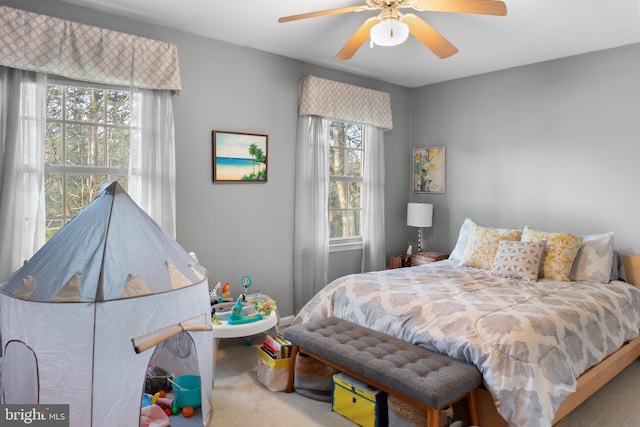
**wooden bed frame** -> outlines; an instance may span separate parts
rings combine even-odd
[[[576,391],[567,397],[557,411],[554,421],[554,426],[574,409],[587,399],[639,357],[640,357],[640,335],[634,339],[625,343],[619,350],[609,356],[597,365],[589,369],[578,378]],[[487,427],[504,427],[509,425],[498,413],[490,393],[486,389],[481,389],[476,393],[480,426]],[[627,280],[640,289],[640,255],[621,255]]]

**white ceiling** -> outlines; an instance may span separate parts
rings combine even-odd
[[[507,17],[428,12],[415,12],[458,48],[458,53],[446,59],[439,59],[412,36],[400,46],[370,48],[367,41],[349,61],[339,61],[332,59],[365,19],[377,13],[373,11],[326,16],[279,24],[279,17],[321,10],[365,4],[363,0],[70,0],[63,0],[69,3],[77,4],[184,31],[301,60],[307,62],[408,87],[414,87],[497,70],[640,42],[640,0],[504,0],[507,7]]]

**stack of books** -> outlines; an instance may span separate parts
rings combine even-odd
[[[292,344],[288,341],[283,338],[280,334],[274,336],[267,334],[264,339],[261,348],[264,352],[274,359],[285,359],[290,357]]]

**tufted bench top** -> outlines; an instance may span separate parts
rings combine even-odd
[[[371,379],[432,408],[440,408],[466,394],[482,384],[483,380],[480,372],[474,366],[434,352],[374,330],[334,317],[324,319],[290,327],[284,330],[284,338],[298,346],[302,352],[307,350],[335,363],[364,377]]]

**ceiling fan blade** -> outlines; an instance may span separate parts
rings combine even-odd
[[[369,37],[371,28],[381,20],[377,15],[376,17],[372,17],[366,20],[347,42],[338,53],[334,59],[345,60],[352,58],[355,53]]]
[[[357,12],[367,10],[367,6],[361,6],[356,6],[340,8],[325,10],[294,15],[282,17],[278,19],[278,22],[281,23],[304,19],[316,17],[321,16],[339,14],[353,12]]]
[[[414,14],[408,13],[402,16],[401,21],[408,25],[410,33],[414,36],[428,48],[437,56],[442,59],[446,58],[457,53],[458,49],[432,27],[416,15]]]
[[[415,9],[423,11],[444,12],[449,12],[490,15],[503,16],[507,14],[506,6],[503,1],[483,0],[417,0],[411,4]]]

